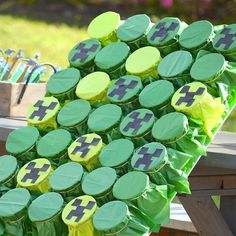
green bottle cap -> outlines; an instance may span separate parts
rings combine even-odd
[[[72,48],[68,56],[68,60],[71,66],[81,69],[85,68],[94,64],[94,60],[96,55],[101,49],[102,47],[100,42],[96,39],[88,39],[79,43]]]
[[[88,27],[88,34],[91,38],[102,39],[108,37],[114,32],[115,32],[120,23],[120,15],[117,13],[111,11],[107,11],[109,12],[106,12],[97,16],[97,17],[92,20]]]
[[[187,51],[179,50],[180,51],[176,51],[169,54],[163,58],[158,67],[158,72],[161,77],[169,79],[174,79],[174,77],[175,77],[182,74],[188,70],[189,70],[193,62],[193,59],[191,53]]]
[[[50,185],[53,190],[58,192],[62,192],[69,189],[73,187],[81,181],[84,173],[83,167],[78,163],[74,162],[69,162],[67,163],[62,165],[55,169],[55,170],[50,177],[49,181]]]
[[[154,123],[155,119],[153,112],[147,109],[137,109],[128,114],[123,120],[120,124],[120,131],[124,136],[131,137],[136,137],[141,136],[145,134],[149,131],[150,131]]]
[[[157,66],[161,59],[160,53],[157,48],[149,46],[145,46],[147,47],[143,47],[133,52],[128,58],[126,62],[126,68],[127,72],[131,74],[138,75],[149,72],[153,67]]]
[[[131,165],[133,169],[140,171],[152,171],[163,166],[167,159],[167,152],[165,146],[157,142],[152,142],[147,144],[146,144],[138,149],[134,154],[132,157],[131,161]]]
[[[5,156],[0,156],[0,184],[5,182],[9,180],[15,173],[18,167],[16,158],[12,156],[8,155],[3,155]]]
[[[6,143],[6,148],[7,152],[17,156],[18,155],[23,153],[30,149],[35,145],[39,138],[40,137],[38,129],[34,127],[28,126],[29,127],[25,127],[17,129],[11,132],[8,137]]]
[[[91,131],[100,133],[101,132],[105,132],[109,130],[118,125],[122,115],[122,111],[120,107],[116,105],[112,104],[107,104],[98,108],[90,114],[89,118],[88,119],[88,126]]]
[[[64,106],[62,108],[58,114],[57,119],[58,123],[63,127],[72,127],[84,122],[88,117],[89,114],[91,110],[91,107],[89,102],[85,100],[79,99],[68,103]]]
[[[72,141],[71,134],[67,130],[61,129],[57,129],[47,133],[47,134],[40,139],[37,145],[37,152],[40,157],[48,158],[50,159],[54,157],[63,152],[65,152],[71,143]]]
[[[121,24],[117,30],[117,37],[122,41],[127,42],[131,42],[140,38],[146,34],[150,28],[151,26],[151,22],[149,17],[145,14],[138,14],[140,15],[135,15],[130,17],[125,20],[123,24]]]
[[[179,33],[181,22],[178,18],[172,17],[167,17],[162,19],[154,25],[152,27],[148,33],[147,35],[147,39],[150,45],[158,47],[172,43],[173,43],[173,39],[175,41],[177,41],[177,38],[176,38]]]
[[[156,122],[153,127],[152,131],[152,135],[157,141],[165,143],[172,142],[174,142],[179,139],[183,136],[188,132],[188,120],[186,116],[182,113],[177,112],[173,112],[163,116],[158,120]]]
[[[80,71],[74,68],[69,68],[62,70],[52,75],[48,81],[47,86],[47,90],[50,94],[55,95],[57,95],[65,93],[69,91],[77,85],[81,77],[80,72]]]
[[[222,73],[226,66],[225,59],[221,54],[215,53],[211,53],[204,56],[203,56],[197,60],[196,60],[191,69],[190,73],[192,78],[195,80],[206,82],[209,82]]]
[[[143,87],[140,77],[132,75],[125,75],[114,81],[110,86],[108,90],[107,95],[111,103],[120,104],[128,102],[133,99],[135,99],[142,89]]]
[[[221,30],[221,31],[216,34],[213,40],[213,46],[215,50],[224,54],[231,53],[231,52],[234,53],[236,52],[236,24],[231,24],[226,26]]]
[[[111,189],[115,182],[117,178],[117,176],[115,170],[109,167],[102,167],[97,169],[96,169],[86,175],[83,180],[82,185],[82,189],[85,194],[93,196],[98,196],[106,192],[110,189]]]
[[[27,121],[32,124],[35,125],[40,125],[40,124],[48,122],[51,119],[55,117],[58,112],[60,108],[60,104],[58,100],[56,98],[52,97],[44,97],[36,102],[36,103],[29,108],[27,115]]]
[[[104,147],[99,156],[99,160],[102,166],[109,167],[116,167],[121,165],[127,162],[131,157],[134,151],[134,145],[130,140],[124,139],[118,139],[111,142],[107,145]]]
[[[120,178],[118,179],[113,188],[113,193],[114,197],[120,200],[131,200],[140,196],[144,193],[149,184],[149,177],[145,173],[137,171],[133,171],[124,175]]]
[[[57,193],[51,192],[47,193],[46,193],[40,196],[33,201],[29,207],[28,211],[28,215],[31,221],[34,222],[41,222],[49,220],[61,212],[63,205],[64,201],[61,195]]]
[[[213,26],[209,21],[205,20],[200,20],[202,21],[198,21],[194,22],[187,27],[181,34],[179,40],[180,45],[184,48],[189,49],[194,49],[199,47],[203,45],[208,43],[210,38],[213,37],[214,30]]]
[[[14,216],[18,213],[25,209],[26,209],[30,202],[31,198],[30,194],[28,190],[23,188],[16,188],[10,190],[3,195],[2,196],[0,199],[0,217],[5,218]]]
[[[99,231],[104,231],[102,232],[111,231],[116,231],[116,232],[123,228],[128,219],[129,210],[128,207],[124,202],[120,201],[112,201],[105,204],[98,209],[97,210],[94,215],[93,220],[93,224],[95,228]]]
[[[161,108],[166,105],[170,102],[173,95],[175,91],[174,88],[173,84],[171,82],[164,80],[158,80],[147,85],[142,91],[139,96],[139,101],[142,107],[149,108],[149,109],[154,108]]]
[[[128,57],[130,53],[130,50],[128,45],[122,42],[114,42],[116,43],[112,43],[106,46],[96,55],[95,59],[95,63],[98,68],[104,71],[111,71],[117,68],[125,62]]]

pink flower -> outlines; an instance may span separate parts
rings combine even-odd
[[[173,4],[173,0],[160,0],[161,5],[166,8],[170,8]]]

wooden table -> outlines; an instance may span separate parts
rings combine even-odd
[[[180,195],[178,196],[199,234],[199,235],[210,236],[229,236],[236,235],[236,133],[223,132],[219,132],[214,139],[212,144],[209,147],[207,151],[207,158],[203,156],[194,169],[189,178],[192,194],[190,195]],[[4,144],[9,132],[16,128],[26,126],[26,120],[16,120],[0,118],[0,154],[4,154],[5,152]],[[214,195],[221,195],[221,204],[220,209],[217,208],[211,197]]]

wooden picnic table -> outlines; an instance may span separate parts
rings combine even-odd
[[[229,236],[236,235],[236,222],[235,224],[236,216],[236,133],[224,132],[219,132],[214,139],[212,144],[207,148],[207,157],[202,157],[192,172],[189,178],[192,194],[190,195],[178,195],[179,199],[190,217],[199,235],[208,236]],[[6,139],[9,133],[16,128],[22,127],[26,125],[26,121],[23,119],[0,118],[0,154],[4,154],[6,152],[4,147]],[[220,208],[218,209],[211,196],[220,195],[221,199]]]

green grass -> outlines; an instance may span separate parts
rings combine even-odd
[[[67,56],[71,48],[77,43],[87,37],[86,29],[77,27],[71,27],[67,25],[61,24],[50,24],[38,21],[34,21],[22,18],[10,16],[5,16],[1,15],[0,18],[0,47],[4,50],[8,48],[21,49],[25,50],[25,56],[34,57],[35,53],[39,52],[41,56],[40,62],[50,62],[56,65],[61,67],[65,67],[68,65],[67,60]]]

